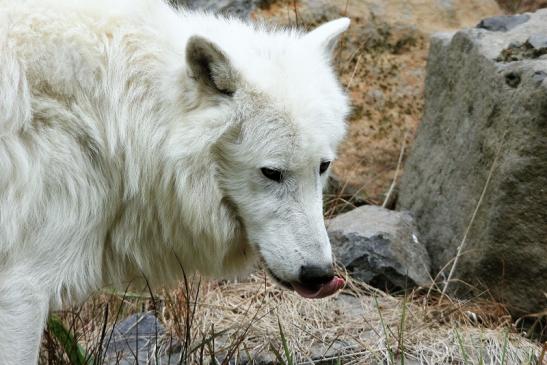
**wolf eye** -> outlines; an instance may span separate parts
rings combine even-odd
[[[281,181],[283,177],[282,173],[280,170],[272,169],[264,167],[260,169],[261,173],[267,178],[274,181],[279,182],[277,183],[281,182]]]
[[[323,174],[329,167],[331,162],[329,161],[324,161],[320,163],[320,167],[319,170],[320,174]]]

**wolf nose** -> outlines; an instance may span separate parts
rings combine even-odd
[[[309,288],[312,287],[318,287],[323,284],[330,282],[334,276],[334,271],[332,266],[328,266],[322,267],[320,266],[311,265],[307,266],[301,266],[299,276],[299,280],[302,285]]]

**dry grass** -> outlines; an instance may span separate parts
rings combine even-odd
[[[348,292],[351,296],[315,301],[305,300],[290,292],[281,290],[270,284],[261,274],[247,282],[238,284],[208,285],[205,290],[207,299],[197,311],[197,317],[204,320],[202,330],[214,322],[217,330],[230,329],[225,336],[229,339],[241,326],[250,325],[242,346],[254,353],[269,355],[269,346],[281,347],[278,320],[280,320],[289,343],[295,354],[296,363],[308,362],[319,353],[327,357],[335,353],[358,363],[379,363],[391,358],[395,360],[403,356],[427,364],[452,363],[465,363],[465,355],[470,359],[498,359],[493,363],[500,363],[504,347],[507,364],[524,364],[531,358],[538,358],[540,347],[515,333],[509,326],[507,313],[499,306],[482,307],[461,302],[451,302],[440,307],[430,303],[427,297],[392,297],[360,283],[352,283]]]
[[[532,12],[538,9],[547,7],[547,0],[497,0],[501,8],[510,14],[526,12]]]
[[[173,357],[183,356],[182,363],[209,363],[213,354],[220,363],[241,363],[250,357],[256,361],[269,361],[279,363],[275,353],[284,354],[284,342],[292,356],[294,364],[311,363],[320,359],[350,364],[402,363],[421,364],[537,364],[542,351],[541,345],[519,334],[505,308],[498,304],[490,302],[445,300],[439,305],[439,291],[417,291],[405,296],[392,296],[361,283],[350,280],[344,293],[332,298],[312,301],[301,298],[272,284],[264,274],[258,273],[243,282],[201,282],[195,277],[174,291],[166,291],[159,295],[136,296],[125,293],[102,294],[93,298],[81,307],[63,314],[66,324],[96,359],[101,359],[98,343],[109,340],[104,334],[104,323],[108,329],[130,312],[153,311],[168,329],[158,345],[158,354],[167,354],[170,348],[178,351]],[[68,363],[59,347],[47,350],[56,341],[46,334],[42,362],[51,364]]]

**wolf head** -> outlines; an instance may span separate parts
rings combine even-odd
[[[240,40],[251,44],[232,44],[224,49],[205,36],[193,36],[187,41],[186,54],[189,75],[202,96],[202,108],[216,111],[216,118],[224,119],[222,135],[215,141],[212,151],[215,157],[216,181],[225,201],[232,209],[250,244],[259,254],[272,277],[280,283],[307,297],[320,297],[328,295],[337,290],[343,282],[334,276],[331,248],[324,224],[322,206],[322,193],[338,145],[345,133],[345,118],[348,112],[348,103],[331,67],[332,54],[338,38],[349,27],[349,19],[343,18],[325,24],[306,34],[294,32],[279,32],[272,34],[257,28],[253,39]]]

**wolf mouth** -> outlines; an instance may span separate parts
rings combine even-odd
[[[278,284],[283,287],[289,290],[297,292],[301,297],[312,299],[320,299],[331,295],[335,293],[341,289],[345,286],[345,279],[338,276],[334,276],[330,282],[313,287],[306,287],[297,282],[293,283],[288,282],[278,277],[268,266],[264,261],[264,265],[268,273],[274,280]]]
[[[288,282],[283,280],[273,273],[273,271],[268,267],[266,263],[265,262],[266,269],[268,273],[278,284],[287,289],[295,291],[294,290],[294,288],[292,284]]]

